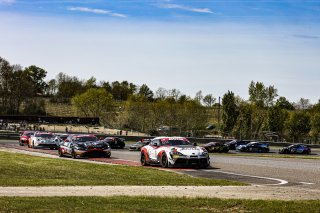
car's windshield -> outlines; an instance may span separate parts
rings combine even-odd
[[[30,136],[34,134],[33,132],[28,132],[24,135],[29,136]]]
[[[96,141],[98,140],[97,137],[77,137],[74,139],[74,141],[79,142]]]
[[[36,134],[35,137],[47,138],[51,138],[54,136],[51,134]]]
[[[162,141],[162,145],[168,145],[172,146],[183,145],[190,145],[189,141],[184,140],[180,139],[182,140],[170,140]]]

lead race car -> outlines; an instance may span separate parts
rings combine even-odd
[[[186,166],[196,166],[202,168],[207,168],[210,164],[210,158],[208,153],[206,149],[195,144],[191,145],[187,138],[180,137],[157,137],[152,140],[147,146],[142,147],[141,151],[141,155],[140,159],[142,166],[151,165],[160,165],[163,167]]]

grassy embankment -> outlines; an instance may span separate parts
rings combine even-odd
[[[299,212],[319,212],[320,206],[320,201],[283,201],[243,200],[204,198],[182,198],[144,197],[117,197],[52,197],[20,198],[0,197],[0,212],[68,212],[66,213],[75,212],[79,213],[96,212],[185,212],[257,212],[268,213],[277,212],[275,213],[288,212],[292,213]]]
[[[88,185],[148,185],[152,186],[171,185],[205,186],[224,185],[246,185],[242,183],[223,180],[218,180],[202,178],[194,178],[187,175],[183,175],[165,171],[140,167],[106,165],[102,165],[57,159],[30,156],[28,155],[0,152],[0,186],[53,186],[57,185],[61,186],[68,185],[77,185],[81,186]]]

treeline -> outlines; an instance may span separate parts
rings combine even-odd
[[[158,88],[154,93],[146,84],[139,85],[126,81],[118,82],[98,81],[94,77],[84,80],[60,72],[55,79],[45,80],[47,74],[45,70],[34,65],[26,68],[16,65],[12,65],[0,56],[0,113],[8,115],[24,114],[22,115],[43,114],[45,106],[44,99],[57,103],[68,104],[76,109],[79,116],[99,117],[103,125],[122,129],[142,131],[151,134],[164,134],[192,136],[202,136],[206,134],[216,134],[243,139],[253,139],[284,140],[298,142],[307,140],[317,142],[320,131],[320,102],[313,106],[308,99],[301,98],[297,103],[292,103],[284,97],[279,96],[277,89],[272,86],[266,86],[261,82],[251,82],[248,89],[249,95],[249,100],[244,100],[230,91],[223,95],[221,104],[217,103],[217,98],[211,94],[203,95],[200,90],[193,98],[184,94],[177,89]]]

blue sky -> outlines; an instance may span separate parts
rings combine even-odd
[[[317,102],[320,97],[317,88],[320,84],[320,1],[309,1],[289,0],[285,1],[265,0],[229,0],[110,0],[106,1],[92,0],[77,1],[49,0],[0,0],[0,55],[11,62],[27,66],[34,64],[48,70],[48,78],[54,78],[60,71],[84,79],[94,76],[99,80],[109,81],[126,80],[140,85],[145,83],[155,90],[161,87],[169,89],[176,88],[193,97],[197,91],[202,90],[204,94],[211,93],[217,97],[230,90],[244,98],[248,99],[248,86],[251,80],[263,82],[267,85],[274,85],[279,91],[279,95],[287,97],[291,101],[296,101],[302,97]]]

